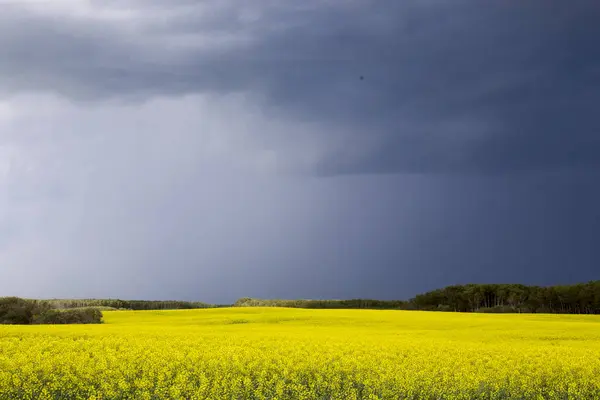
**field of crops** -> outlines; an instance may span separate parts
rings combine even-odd
[[[600,399],[600,317],[582,316],[431,313],[402,311],[314,310],[271,308],[232,308],[174,311],[105,311],[105,325],[67,326],[0,326],[0,399],[353,399]]]

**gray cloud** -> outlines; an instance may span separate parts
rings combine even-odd
[[[46,90],[80,100],[127,99],[138,101],[155,97],[203,93],[252,93],[266,113],[287,114],[291,119],[324,125],[321,132],[311,140],[330,142],[328,149],[311,167],[316,174],[415,172],[500,172],[597,164],[600,159],[599,122],[593,107],[600,101],[600,56],[593,41],[600,33],[596,23],[600,10],[593,2],[533,2],[517,5],[462,2],[308,2],[300,6],[262,1],[243,6],[238,2],[145,2],[92,3],[105,14],[79,13],[87,17],[57,18],[48,12],[35,14],[18,7],[3,14],[0,70],[5,78],[0,83],[4,91]]]
[[[384,2],[340,1],[294,3],[219,1],[0,1],[0,293],[39,297],[95,297],[182,298],[224,302],[243,296],[276,297],[358,297],[401,298],[438,286],[475,281],[552,284],[597,278],[600,193],[598,189],[598,54],[596,47],[598,7],[592,2],[529,2],[525,4],[425,1]]]

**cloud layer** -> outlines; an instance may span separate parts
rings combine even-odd
[[[289,297],[362,297],[401,298],[434,286],[467,281],[515,281],[549,283],[589,279],[600,256],[590,239],[600,234],[597,183],[600,155],[600,122],[596,110],[600,97],[599,7],[592,1],[535,1],[524,4],[485,4],[473,1],[320,1],[296,2],[254,1],[57,0],[50,2],[0,0],[0,257],[3,276],[0,291],[30,296],[184,298],[229,302],[240,296]],[[564,266],[580,265],[569,273]]]
[[[413,172],[501,172],[598,163],[600,150],[597,133],[600,127],[593,105],[599,102],[600,59],[594,42],[600,31],[595,22],[600,14],[593,2],[531,2],[526,5],[486,5],[466,0],[449,4],[441,2],[307,2],[297,5],[260,1],[247,5],[236,1],[112,2],[57,2],[50,5],[29,1],[4,5],[0,46],[2,79],[0,89],[7,95],[24,91],[47,91],[81,101],[144,101],[158,97],[208,93],[219,94],[248,93],[268,116],[284,113],[293,121],[311,121],[321,128],[311,139],[316,147],[327,142],[327,150],[310,166],[318,174]],[[284,153],[292,151],[284,145],[276,150]],[[281,132],[287,139],[293,141],[293,133]]]

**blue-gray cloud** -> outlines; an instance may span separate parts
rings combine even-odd
[[[301,5],[260,2],[245,6],[238,2],[131,2],[93,3],[100,7],[130,13],[130,18],[60,18],[44,13],[35,14],[17,7],[2,15],[0,47],[2,80],[0,86],[5,91],[46,90],[81,100],[119,99],[137,101],[155,97],[203,93],[251,92],[267,113],[287,113],[291,119],[324,124],[322,139],[326,141],[332,126],[337,133],[333,147],[311,166],[316,174],[419,172],[504,172],[597,164],[600,159],[600,122],[594,107],[600,102],[600,55],[595,44],[600,10],[592,1],[560,2],[530,2],[526,4],[485,4],[478,2],[306,2]]]
[[[181,298],[226,302],[241,296],[278,297],[360,297],[401,298],[442,285],[475,281],[552,284],[597,278],[600,193],[598,189],[598,53],[596,47],[598,7],[592,1],[505,3],[422,1],[310,1],[301,3],[173,0],[52,1],[0,2],[0,293],[27,296]]]

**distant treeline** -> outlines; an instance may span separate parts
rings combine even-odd
[[[96,308],[83,308],[63,310],[53,309],[46,301],[23,299],[16,297],[0,297],[0,324],[17,324],[21,325],[40,324],[97,324],[103,322],[103,317],[101,311]]]
[[[103,299],[52,299],[46,300],[24,299],[16,297],[0,297],[0,324],[75,324],[102,323],[102,311],[113,310],[166,310],[226,307],[231,305],[214,305],[201,302],[179,301],[170,301]]]
[[[577,314],[600,314],[600,280],[581,284],[545,287],[516,284],[471,284],[450,286],[418,295],[408,301],[395,300],[391,301],[364,299],[340,300],[270,300],[247,298],[241,298],[233,305],[240,307],[285,307],[335,309],[391,309],[437,311],[476,312],[503,313],[554,313]]]
[[[238,307],[281,307],[300,308],[323,309],[401,309],[406,308],[407,302],[398,300],[390,301],[367,299],[333,300],[297,300],[267,299],[241,298],[236,301],[233,306]]]
[[[420,294],[407,301],[399,300],[354,299],[346,300],[323,300],[305,299],[297,300],[241,298],[234,303],[233,307],[282,307],[320,309],[385,309],[439,311],[506,313],[554,313],[577,314],[600,314],[600,281],[592,281],[587,283],[545,287],[516,284],[478,284],[454,285]],[[165,310],[228,307],[232,305],[217,305],[193,301],[171,301],[103,299],[53,299],[49,300],[26,300],[45,310],[72,310],[93,308],[97,311],[106,310]],[[61,313],[62,319],[67,318]]]
[[[480,284],[458,285],[448,287],[421,294],[410,300],[410,304],[414,309],[469,312],[509,312],[542,313],[595,314],[600,314],[600,281],[591,281],[591,282],[573,285],[553,286],[545,287],[514,284]]]
[[[107,299],[52,299],[50,300],[41,300],[55,309],[67,309],[93,307],[107,310],[112,309],[143,310],[162,310],[185,309],[211,308],[218,306],[200,302],[178,301],[158,301]]]

